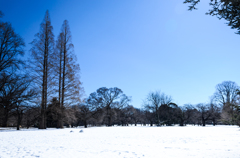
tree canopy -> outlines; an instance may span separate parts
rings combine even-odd
[[[237,30],[236,34],[240,34],[240,1],[238,0],[210,0],[210,2],[209,4],[211,8],[210,7],[209,11],[205,14],[215,16],[219,19],[225,19],[227,22],[228,26],[229,26],[233,29],[237,29]],[[188,11],[189,10],[191,11],[197,9],[196,7],[200,0],[185,0],[184,3],[190,3]]]

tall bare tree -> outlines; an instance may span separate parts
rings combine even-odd
[[[73,51],[74,45],[72,44],[70,28],[67,20],[64,20],[61,30],[60,34],[58,37],[56,48],[57,48],[57,58],[58,63],[57,70],[56,70],[58,78],[59,83],[58,86],[58,96],[60,104],[61,111],[58,123],[58,128],[62,128],[63,126],[63,121],[64,107],[81,101],[80,98],[83,91],[83,88],[81,87],[80,76],[79,77],[80,67],[78,63],[77,65],[77,60],[76,56]]]
[[[30,66],[32,69],[32,75],[34,79],[34,80],[39,86],[40,87],[39,92],[41,92],[41,116],[40,120],[39,129],[46,129],[46,110],[48,99],[49,96],[51,91],[50,91],[52,79],[53,78],[52,73],[52,67],[54,52],[54,41],[53,28],[51,24],[50,16],[48,11],[47,10],[44,18],[43,21],[40,26],[40,31],[35,36],[35,38],[32,42],[31,54],[32,58]]]

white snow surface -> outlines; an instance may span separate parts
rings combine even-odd
[[[207,127],[194,126],[178,127],[180,126],[165,127],[132,126],[128,127],[93,127],[85,129],[79,128],[54,129],[40,130],[22,130],[18,131],[12,130],[0,130],[0,158],[17,157],[32,157],[55,158],[72,158],[76,157],[89,158],[118,158],[129,157],[133,158],[138,157],[154,158],[165,157],[178,157],[182,158],[191,157],[224,158],[240,158],[240,128],[236,126],[205,126]],[[83,129],[83,132],[78,132]]]

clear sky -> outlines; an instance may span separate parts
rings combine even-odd
[[[136,107],[141,107],[142,101],[150,91],[160,90],[166,94],[171,95],[175,102],[181,105],[188,103],[196,104],[209,101],[209,97],[215,92],[215,86],[219,83],[229,80],[238,83],[240,78],[240,71],[239,66],[240,52],[239,48],[240,42],[240,36],[235,34],[235,30],[226,25],[224,20],[219,20],[215,18],[204,14],[209,8],[209,0],[200,3],[197,11],[187,11],[187,5],[183,4],[183,0],[74,0],[0,0],[0,9],[5,15],[3,20],[11,22],[16,32],[22,36],[26,43],[26,55],[29,54],[30,44],[39,29],[47,8],[49,11],[55,36],[58,36],[62,24],[65,19],[69,21],[75,53],[81,68],[81,80],[87,96],[101,87],[117,87],[123,90],[125,94],[132,97],[132,105]]]

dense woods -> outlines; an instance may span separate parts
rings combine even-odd
[[[74,46],[71,40],[71,34],[70,27],[67,20],[63,21],[62,27],[56,40],[54,35],[49,12],[47,11],[41,24],[38,32],[31,43],[31,57],[27,60],[23,59],[25,42],[14,30],[11,24],[0,20],[0,127],[17,127],[18,131],[22,127],[36,127],[40,129],[46,129],[47,127],[64,128],[64,127],[83,126],[87,128],[89,126],[112,126],[116,125],[123,126],[135,125],[140,124],[144,126],[170,126],[174,125],[185,126],[186,124],[206,126],[206,124],[215,125],[219,124],[236,125],[240,125],[240,88],[235,82],[229,81],[225,81],[216,85],[216,92],[212,95],[211,100],[207,103],[200,103],[196,105],[187,104],[183,105],[177,105],[172,97],[160,91],[149,92],[144,99],[142,105],[135,105],[143,108],[137,108],[131,105],[131,97],[127,96],[120,88],[116,87],[108,88],[102,87],[90,94],[87,98],[83,98],[84,89],[80,80],[80,68],[73,50]],[[192,3],[194,7],[198,2],[189,1],[185,2]],[[0,18],[4,15],[0,12]]]

